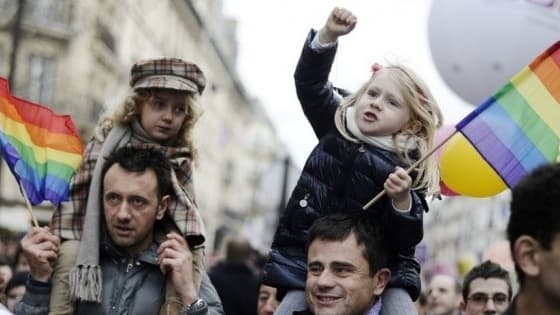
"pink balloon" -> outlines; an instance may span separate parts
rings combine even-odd
[[[440,182],[440,191],[442,195],[447,196],[458,196],[461,195],[457,193],[452,190],[448,187],[447,186],[441,179]]]
[[[436,131],[434,142],[436,147],[456,130],[454,125],[444,125]],[[437,160],[439,161],[442,149],[446,146],[444,145],[441,147],[434,153]]]
[[[435,145],[438,145],[448,137],[456,130],[454,125],[444,125],[436,131],[435,138]],[[440,181],[440,191],[442,195],[447,196],[458,196],[459,194],[450,189],[443,181]],[[436,159],[439,162],[442,150],[446,146],[444,145],[434,152]]]

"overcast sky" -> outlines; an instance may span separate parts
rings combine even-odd
[[[340,39],[338,52],[330,79],[336,85],[355,91],[370,75],[369,69],[373,62],[397,61],[414,68],[428,84],[443,110],[446,124],[454,124],[474,109],[454,94],[441,79],[432,61],[428,44],[427,23],[431,0],[347,0],[343,1],[321,0],[293,0],[273,1],[251,0],[224,0],[224,14],[238,19],[238,42],[239,56],[237,69],[249,93],[259,99],[265,107],[276,127],[281,138],[292,153],[297,164],[301,166],[317,141],[301,110],[295,92],[293,80],[293,73],[304,40],[310,28],[320,29],[334,6],[346,7],[355,13],[358,19],[358,24],[352,33]]]

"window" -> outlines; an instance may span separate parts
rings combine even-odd
[[[99,22],[97,24],[97,37],[111,52],[115,52],[116,44],[115,38],[106,26]]]
[[[29,68],[27,96],[30,100],[46,105],[50,105],[52,101],[52,97],[54,88],[55,76],[55,63],[52,58],[36,55],[31,55],[29,62]]]
[[[69,6],[67,5],[65,0],[33,0],[35,1],[28,2],[29,6],[29,10],[31,10],[33,18],[37,20],[43,24],[51,25],[67,25],[69,22]]]

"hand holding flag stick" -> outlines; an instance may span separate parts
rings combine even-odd
[[[430,151],[423,157],[411,165],[406,171],[407,175],[408,174],[429,157],[439,149],[459,131],[455,130],[448,136],[438,144]],[[383,197],[387,191],[383,190],[362,207],[362,210],[366,210],[370,207],[382,197]]]
[[[470,113],[455,126],[456,130],[406,171],[409,172],[448,141],[449,144],[442,153],[439,162],[442,181],[453,191],[462,195],[478,197],[489,196],[497,193],[501,190],[490,190],[485,186],[481,191],[478,183],[495,177],[498,182],[503,182],[504,187],[513,187],[522,177],[533,169],[543,164],[560,162],[560,41],[553,44],[519,72],[493,95]],[[385,194],[384,190],[363,206],[364,211]],[[473,165],[484,163],[484,168],[478,168]],[[467,141],[449,141],[453,137]],[[465,153],[469,153],[469,157],[465,158]]]

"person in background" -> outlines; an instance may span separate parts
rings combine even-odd
[[[427,296],[428,303],[427,308],[429,315],[455,315],[460,314],[461,294],[461,285],[457,278],[453,276],[445,274],[436,274],[431,280],[429,284]]]
[[[417,314],[420,315],[427,315],[427,297],[425,293],[426,292],[421,291],[419,296],[417,300],[415,301],[415,305],[417,310]]]
[[[6,289],[6,295],[7,299],[6,304],[9,311],[14,313],[15,311],[17,302],[22,298],[25,293],[26,289],[25,285],[29,274],[29,272],[25,271],[16,272],[7,284]]]
[[[21,244],[18,243],[15,253],[14,258],[13,272],[20,272],[29,271],[30,269],[28,262],[25,256],[22,251]]]
[[[261,283],[259,286],[258,298],[257,309],[257,315],[272,315],[278,307],[279,303],[276,297],[277,292],[276,288],[272,287],[266,285]]]
[[[245,238],[237,236],[230,239],[226,244],[225,261],[218,263],[209,273],[210,278],[216,289],[222,302],[224,310],[227,315],[256,315],[257,307],[258,278],[252,265],[252,260],[254,251],[248,240]]]
[[[3,256],[0,256],[0,304],[4,302],[3,297],[5,287],[13,275],[12,267],[11,266],[9,261],[7,257]]]
[[[520,290],[503,315],[545,315],[560,314],[560,215],[559,207],[560,203],[560,164],[554,163],[540,166],[529,173],[517,183],[512,190],[511,213],[507,228],[507,234],[510,245]]]
[[[12,269],[10,264],[8,258],[4,256],[0,256],[0,315],[6,315],[11,314],[6,307],[6,298],[5,289],[8,282],[12,277],[13,275]]]
[[[314,221],[335,211],[360,211],[375,196],[383,191],[387,193],[365,212],[386,226],[387,237],[394,250],[390,256],[391,282],[384,292],[382,314],[413,314],[416,310],[413,303],[420,291],[420,265],[414,256],[415,247],[423,237],[423,213],[428,209],[425,196],[437,195],[439,188],[439,173],[435,158],[427,154],[434,146],[435,131],[442,123],[441,112],[427,85],[411,70],[403,65],[372,65],[372,73],[357,91],[344,98],[340,97],[329,80],[329,74],[335,58],[339,38],[353,31],[357,23],[356,15],[343,8],[334,8],[320,31],[311,30],[304,44],[294,75],[296,91],[303,110],[319,142],[309,156],[280,220],[271,248],[270,260],[265,269],[264,283],[286,292],[277,311],[278,315],[291,315],[293,311],[305,309],[306,248],[309,229]],[[428,158],[420,162],[410,174],[405,170],[424,157]]]
[[[464,277],[462,289],[462,294],[461,309],[465,315],[485,315],[500,314],[504,312],[510,303],[512,296],[512,289],[511,282],[508,271],[504,269],[499,265],[488,260],[472,268]]]

